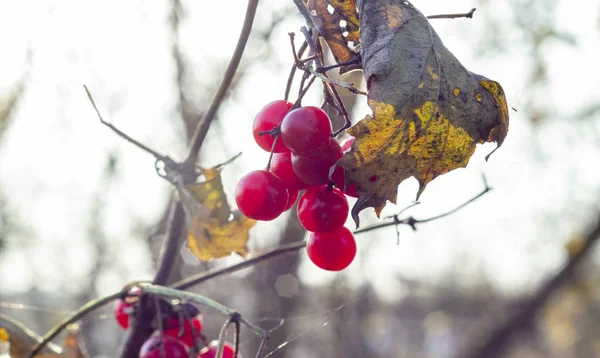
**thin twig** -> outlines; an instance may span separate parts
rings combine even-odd
[[[101,123],[109,128],[113,131],[119,136],[146,152],[154,156],[155,158],[166,162],[170,160],[167,156],[161,154],[141,143],[119,129],[110,123],[104,120],[99,111],[87,86],[84,84],[83,86],[92,105]]]
[[[249,0],[246,11],[244,22],[242,28],[236,47],[223,77],[223,79],[209,106],[203,119],[198,124],[194,133],[187,158],[184,162],[193,165],[196,161],[201,147],[205,139],[211,124],[220,106],[233,79],[238,67],[251,31],[259,0]]]
[[[124,294],[120,290],[119,292],[97,299],[91,301],[82,306],[74,313],[59,323],[51,329],[44,335],[42,340],[33,347],[29,357],[32,358],[36,356],[46,345],[49,342],[57,336],[62,330],[66,329],[68,325],[74,323],[93,311],[103,306],[116,299],[120,298]]]
[[[267,342],[269,338],[268,334],[262,338],[258,348],[255,358],[259,358],[262,357],[263,352],[266,347]]]
[[[255,265],[261,262],[277,256],[294,253],[305,246],[305,241],[299,241],[284,245],[283,245],[262,254],[233,265],[222,268],[217,268],[205,271],[185,278],[171,285],[171,287],[176,289],[185,290],[213,278],[238,271]]]
[[[321,73],[309,67],[308,66],[307,71],[308,71],[322,81],[340,87],[344,88],[353,94],[368,95],[368,92],[360,89],[354,86],[354,83],[345,82],[336,80],[325,76]]]
[[[345,122],[343,126],[332,134],[332,137],[336,137],[335,136],[351,126],[351,121],[346,110],[344,105],[335,87],[330,85],[332,83],[326,74],[321,74],[315,71],[308,65],[304,67],[306,67],[308,71],[314,71],[315,73],[310,72],[316,77],[320,78],[324,83],[326,87],[332,95],[333,98],[336,105],[342,112],[343,117]],[[305,39],[312,51],[317,54],[320,54],[320,48],[319,43],[315,42],[311,36],[311,34],[307,27],[302,27],[301,30],[305,37]],[[323,65],[321,60],[318,56],[313,60],[317,67],[322,67]],[[353,88],[353,85],[346,85]],[[335,81],[341,83],[343,82]]]
[[[316,77],[314,76],[312,76],[309,81],[304,88],[300,92],[296,101],[293,105],[292,108],[297,108],[299,107],[304,96],[308,91],[316,79]]]
[[[280,135],[277,135],[274,140],[271,148],[269,157],[267,165],[265,170],[268,171],[270,171],[271,164],[273,157],[275,148],[280,138]]]
[[[303,240],[281,246],[236,264],[222,268],[217,268],[199,273],[181,280],[170,286],[176,289],[185,290],[213,278],[235,272],[258,264],[259,263],[275,257],[293,253],[305,247],[305,241]],[[429,218],[423,219],[415,219],[411,217],[400,220],[400,219],[367,227],[354,231],[354,235],[385,227],[401,224],[414,225],[431,221],[454,213],[492,190],[484,180],[485,189],[478,194],[456,208],[446,213]],[[400,213],[405,212],[404,208]],[[413,203],[410,207],[415,206]]]
[[[303,16],[306,22],[307,26],[314,28],[314,24],[311,17],[308,9],[305,3],[301,0],[293,0],[293,1],[301,15]]]
[[[552,294],[565,284],[574,273],[576,268],[583,260],[591,250],[600,238],[600,215],[595,225],[588,233],[585,238],[583,246],[580,251],[573,255],[563,267],[549,280],[543,285],[539,289],[517,312],[501,324],[491,329],[489,333],[484,337],[476,339],[478,343],[472,351],[462,355],[460,357],[480,358],[497,357],[501,355],[510,339],[522,329],[526,327],[530,327],[539,310],[542,309]]]
[[[426,17],[429,19],[446,19],[467,18],[473,18],[473,15],[476,10],[476,8],[472,8],[469,12],[465,13],[455,14],[448,14],[432,15]]]
[[[328,71],[333,69],[337,69],[341,67],[359,64],[361,61],[360,57],[349,61],[341,62],[332,65],[320,67],[316,69],[318,71],[316,72],[324,73]]]
[[[227,332],[229,327],[234,321],[238,322],[238,326],[240,321],[236,320],[240,317],[238,312],[233,312],[235,313],[230,314],[221,329],[219,334],[217,350],[215,357],[220,358],[223,356],[224,345],[225,343]]]
[[[291,68],[287,83],[286,82],[286,87],[284,96],[284,100],[288,101],[295,73],[297,69],[297,67],[295,63],[294,63]],[[296,55],[296,57],[301,57],[304,53],[308,45],[305,41],[301,46]]]

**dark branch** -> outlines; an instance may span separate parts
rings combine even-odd
[[[476,10],[476,8],[472,8],[469,12],[465,13],[455,14],[450,14],[432,15],[426,17],[429,19],[446,19],[467,18],[473,18],[473,15]]]
[[[529,327],[535,318],[539,310],[544,307],[550,296],[566,283],[572,276],[577,266],[586,257],[600,237],[600,215],[594,228],[590,230],[585,239],[584,244],[580,251],[573,255],[565,265],[552,278],[539,288],[537,292],[513,315],[501,324],[491,329],[487,336],[476,340],[479,342],[473,350],[465,354],[460,355],[461,357],[480,358],[497,357],[501,355],[512,337],[525,327]]]
[[[462,204],[455,208],[449,211],[429,218],[421,219],[416,219],[411,216],[403,219],[399,219],[398,216],[399,215],[406,210],[404,209],[398,214],[391,217],[394,221],[379,224],[367,227],[354,231],[354,234],[359,234],[390,226],[398,225],[402,224],[407,225],[416,230],[416,224],[424,223],[436,220],[447,216],[457,212],[458,211],[488,193],[492,188],[488,186],[486,179],[483,176],[484,189],[478,194]],[[414,205],[408,206],[410,207],[415,206]]]
[[[180,240],[185,221],[185,215],[181,201],[175,200],[169,217],[167,231],[161,250],[161,254],[158,261],[158,268],[152,283],[158,285],[166,285],[171,274],[175,259],[176,258],[180,248]]]

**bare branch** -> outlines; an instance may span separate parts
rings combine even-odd
[[[166,285],[171,274],[175,259],[179,251],[180,247],[179,242],[182,235],[182,230],[184,226],[185,218],[184,212],[182,204],[179,200],[175,200],[169,217],[167,231],[161,250],[161,254],[158,263],[157,271],[152,282],[158,285]]]
[[[233,79],[238,67],[251,31],[259,0],[249,0],[243,26],[235,50],[229,63],[220,86],[215,94],[209,107],[203,119],[198,124],[194,133],[187,158],[184,162],[188,164],[195,164],[201,147],[205,139],[211,124]]]
[[[578,264],[580,264],[594,246],[600,237],[600,214],[595,225],[586,236],[581,250],[571,257],[568,261],[554,276],[538,289],[536,293],[529,298],[521,307],[517,312],[501,324],[491,329],[485,336],[477,339],[478,344],[469,352],[460,355],[460,357],[481,358],[497,357],[502,354],[511,338],[522,329],[531,325],[537,314],[544,306],[553,293],[565,284],[572,276]]]
[[[447,216],[455,213],[466,206],[483,196],[493,189],[488,186],[485,176],[483,178],[484,188],[481,192],[467,201],[455,208],[449,211],[429,218],[421,219],[416,219],[412,216],[402,219],[397,218],[399,215],[407,209],[403,209],[399,214],[397,214],[391,217],[394,221],[379,224],[367,227],[354,231],[354,234],[358,234],[367,232],[386,227],[391,226],[402,224],[408,225],[416,231],[416,224],[424,223],[436,220]],[[407,208],[409,208],[415,205],[413,204]]]
[[[277,256],[294,253],[305,246],[305,241],[299,241],[284,245],[283,245],[259,255],[236,264],[222,268],[217,268],[199,273],[188,277],[173,284],[171,287],[178,289],[185,290],[213,278],[238,271],[255,265],[261,262]]]
[[[83,86],[92,105],[101,123],[108,127],[113,131],[119,136],[146,152],[152,155],[157,159],[165,161],[168,160],[167,157],[159,153],[138,141],[122,131],[112,124],[104,120],[100,113],[90,92],[87,86],[84,84]]]

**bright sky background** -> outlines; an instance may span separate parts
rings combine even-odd
[[[127,281],[152,277],[149,251],[136,229],[139,223],[150,224],[159,220],[170,192],[169,185],[154,173],[153,159],[122,140],[99,124],[80,84],[87,83],[106,118],[121,129],[159,151],[181,158],[187,144],[179,140],[183,127],[173,112],[175,97],[165,1],[66,1],[40,3],[35,1],[0,2],[0,41],[4,50],[0,59],[0,97],[22,76],[28,45],[33,49],[33,68],[27,91],[0,146],[0,187],[27,229],[9,239],[8,249],[0,255],[0,283],[3,293],[23,293],[35,286],[49,292],[77,292],[91,269],[86,258],[94,252],[87,226],[90,198],[99,195],[107,204],[103,217],[110,248],[111,269],[103,273],[96,289],[98,295],[114,292]],[[393,228],[357,237],[360,255],[344,273],[326,273],[304,261],[298,274],[309,285],[324,285],[342,274],[355,286],[369,279],[385,299],[398,299],[407,289],[394,275],[434,283],[445,279],[450,271],[460,277],[466,287],[484,275],[496,289],[519,293],[555,270],[566,258],[562,244],[583,231],[597,203],[600,173],[598,137],[584,136],[568,124],[579,109],[600,100],[598,92],[600,53],[599,9],[595,1],[570,2],[557,0],[556,26],[577,38],[577,48],[556,41],[544,48],[551,76],[545,86],[529,89],[524,86],[531,68],[531,56],[521,45],[527,35],[510,26],[512,14],[506,2],[492,2],[476,12],[473,20],[439,20],[432,23],[447,46],[467,68],[502,83],[510,104],[520,111],[511,113],[509,136],[487,164],[483,158],[496,146],[489,143],[478,148],[466,169],[456,170],[433,181],[421,197],[421,205],[409,212],[419,219],[450,210],[482,190],[481,176],[484,172],[494,191],[458,213],[441,220],[420,226],[416,233],[402,226],[399,245]],[[250,129],[255,114],[263,105],[282,96],[291,60],[287,32],[299,30],[303,19],[294,18],[275,27],[273,60],[253,62],[242,84],[219,111],[223,137],[210,139],[204,166],[220,163],[241,150],[243,157],[224,171],[224,181],[230,197],[241,174],[265,166],[268,155],[254,144]],[[202,94],[202,83],[213,82],[235,45],[245,8],[245,1],[233,0],[228,2],[194,1],[180,36]],[[425,14],[464,12],[479,5],[476,0],[412,2]],[[484,30],[488,18],[497,18],[508,46],[495,53],[482,55],[475,48],[489,39]],[[252,235],[251,248],[270,247],[267,236],[283,224],[284,217],[272,223],[259,223]],[[389,204],[382,216],[389,215],[411,203],[418,187],[412,178],[399,186],[398,207]],[[527,108],[519,105],[527,100],[543,105],[551,115],[546,122],[533,129]],[[119,174],[111,187],[104,188],[102,174],[110,154],[118,156]],[[268,22],[267,11],[283,8],[290,1],[262,0],[256,27]],[[355,122],[369,112],[364,102],[352,115]],[[254,43],[245,55],[255,58],[262,45]],[[319,91],[315,91],[306,103],[318,104]],[[377,222],[372,212],[364,216],[365,224]],[[595,117],[595,127],[600,134],[600,121]]]

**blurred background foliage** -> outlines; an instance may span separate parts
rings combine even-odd
[[[467,167],[434,180],[410,214],[424,217],[448,211],[480,191],[480,173],[485,173],[494,191],[454,215],[420,226],[416,233],[402,226],[398,244],[394,227],[358,236],[359,258],[340,274],[323,273],[306,261],[305,253],[273,259],[250,269],[204,283],[193,290],[233,307],[257,323],[279,327],[268,344],[273,357],[451,357],[473,343],[473,339],[510,315],[578,250],[581,238],[600,211],[600,92],[596,89],[600,78],[600,8],[595,1],[537,0],[463,1],[413,1],[425,14],[454,13],[477,7],[473,20],[439,20],[432,23],[448,47],[468,69],[503,83],[511,107],[511,128],[505,144],[486,164],[483,158],[494,145],[480,146]],[[87,83],[106,118],[127,133],[159,151],[181,159],[196,122],[202,117],[233,49],[245,10],[245,1],[223,2],[178,0],[161,2],[68,1],[0,3],[0,268],[0,310],[42,334],[67,314],[92,298],[117,291],[129,281],[151,278],[160,245],[172,189],[154,173],[153,160],[99,124],[80,84]],[[230,198],[238,178],[247,171],[265,166],[268,155],[255,147],[250,130],[254,115],[265,103],[282,97],[292,60],[287,32],[297,31],[303,23],[291,1],[265,0],[260,5],[254,29],[239,72],[201,153],[201,165],[214,166],[242,150],[243,156],[224,170],[224,184]],[[600,253],[596,248],[560,290],[551,296],[535,319],[510,342],[506,357],[600,357]],[[110,306],[81,322],[88,349],[95,356],[113,357],[123,334],[112,319]],[[250,234],[251,253],[304,238],[294,212],[269,223],[259,223]],[[238,256],[201,264],[183,247],[175,279],[240,261]],[[400,186],[398,208],[388,207],[383,215],[392,214],[413,201],[418,184],[409,180]],[[364,99],[344,96],[356,122],[369,112]],[[206,310],[207,334],[216,338],[224,317]],[[242,355],[251,357],[259,342],[250,333],[242,332]],[[320,90],[313,90],[305,103],[319,104]],[[355,71],[343,78],[360,84],[360,73]],[[377,223],[373,213],[365,213],[360,222]]]

